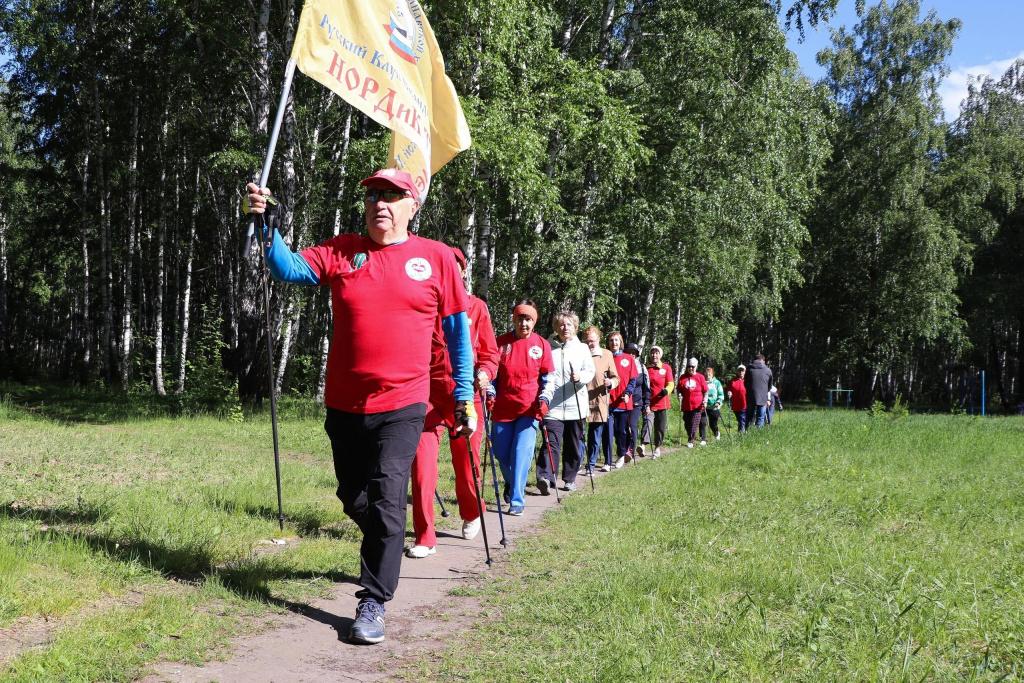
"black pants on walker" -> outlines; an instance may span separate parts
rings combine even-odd
[[[548,440],[544,440],[543,433],[541,447],[536,460],[536,478],[556,482],[556,475],[550,471],[548,447],[549,444],[556,473],[561,459],[562,465],[562,478],[565,483],[574,483],[583,458],[583,422],[579,420],[569,420],[565,421],[545,419],[544,424]]]
[[[331,441],[335,471],[339,483],[337,493],[345,512],[359,527],[363,534],[360,552],[360,597],[371,597],[382,603],[391,600],[398,586],[405,534],[408,483],[426,412],[426,404],[419,403],[393,411],[371,414],[348,413],[327,408],[325,429]]]
[[[702,440],[706,440],[706,429],[709,423],[712,432],[717,438],[720,434],[718,423],[721,417],[720,410],[712,408],[707,408],[701,419],[700,430],[700,435]]]

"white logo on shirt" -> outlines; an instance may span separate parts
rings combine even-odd
[[[659,374],[662,376],[666,375],[666,371],[664,368],[660,368],[662,369],[659,369]]]
[[[432,274],[432,269],[429,262],[425,258],[416,257],[407,261],[405,265],[405,272],[410,278],[416,281],[423,281],[429,278]]]
[[[620,365],[624,368],[628,368],[630,364],[628,359],[624,358],[620,361]]]
[[[541,347],[537,345],[534,345],[528,348],[528,356],[532,359],[536,360],[541,358],[543,354]]]
[[[697,385],[697,384],[695,380],[690,379],[685,382],[685,386],[689,389],[694,389]]]

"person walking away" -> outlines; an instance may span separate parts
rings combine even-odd
[[[525,508],[525,486],[533,459],[538,424],[547,415],[554,392],[552,349],[548,342],[533,331],[539,315],[533,300],[523,299],[513,308],[513,330],[498,337],[499,362],[496,377],[489,394],[489,410],[492,421],[492,448],[502,470],[509,515],[521,516]]]
[[[774,414],[776,410],[782,410],[783,408],[778,392],[777,386],[773,384],[770,388],[766,414],[766,423],[770,426],[774,418]]]
[[[639,360],[640,352],[638,346],[631,342],[626,345],[626,352],[632,357],[638,372],[638,381],[633,393],[633,407],[630,414],[630,432],[631,436],[630,447],[626,456],[640,457],[644,456],[643,441],[644,431],[640,426],[640,421],[643,417],[646,427],[646,416],[649,411],[650,399],[650,388],[649,379],[646,368]]]
[[[551,471],[548,447],[557,471],[561,457],[562,489],[568,491],[576,490],[575,480],[583,458],[583,426],[587,417],[583,407],[588,405],[587,384],[594,379],[595,369],[590,350],[576,335],[580,319],[573,311],[561,310],[554,315],[552,322],[554,333],[550,341],[554,368],[554,394],[548,414],[544,419],[545,429],[541,439],[546,439],[539,452],[536,463],[537,487],[542,495],[548,495],[548,490],[556,485],[556,473]]]
[[[683,414],[683,420],[688,432],[687,448],[693,448],[695,444],[708,389],[704,376],[696,372],[698,363],[696,358],[689,358],[684,375],[680,377],[677,390],[680,395],[680,408]],[[702,438],[700,442],[702,446],[706,445],[706,439]]]
[[[618,386],[620,381],[613,355],[610,351],[599,346],[602,336],[601,330],[595,326],[590,326],[584,332],[585,341],[590,350],[595,369],[595,375],[588,386],[588,397],[589,409],[587,442],[588,466],[592,471],[597,465],[599,450],[604,456],[604,463],[601,472],[609,472],[613,463],[612,456],[612,427],[609,408],[609,393]]]
[[[427,413],[412,467],[412,499],[414,542],[406,551],[406,557],[417,559],[433,555],[436,551],[434,503],[438,479],[438,458],[443,430],[454,427],[453,387],[445,340],[438,319],[433,337],[430,383],[431,387]],[[463,520],[462,537],[468,540],[475,538],[480,529],[478,492],[474,483],[472,465],[478,464],[483,431],[479,428],[468,438],[448,438],[455,476],[456,492],[460,516]],[[474,393],[475,411],[478,416],[483,414],[479,389],[489,384],[497,369],[498,353],[489,312],[484,301],[467,292],[469,307],[468,313],[477,389]],[[466,259],[460,248],[452,248],[464,282]]]
[[[704,372],[708,389],[706,397],[705,409],[701,419],[701,437],[704,441],[706,434],[706,427],[710,422],[710,428],[716,440],[720,440],[719,422],[721,418],[720,410],[724,402],[725,396],[722,384],[715,376],[715,369],[709,365]]]
[[[746,389],[744,380],[746,371],[746,366],[741,364],[737,368],[735,378],[728,383],[727,397],[730,401],[731,408],[737,420],[737,432],[742,433],[746,432],[747,418],[747,408]]]
[[[752,362],[748,365],[745,377],[745,383],[748,409],[747,422],[748,426],[753,426],[761,429],[765,423],[770,389],[773,383],[773,377],[772,372],[765,362],[764,355],[759,353]]]
[[[650,412],[653,417],[653,457],[657,458],[661,456],[660,448],[663,443],[667,430],[668,415],[671,407],[671,397],[674,387],[674,378],[671,366],[666,362],[662,362],[663,350],[657,345],[651,347],[650,357],[651,362],[647,369],[650,380],[651,399]]]
[[[630,421],[633,405],[633,397],[639,374],[636,362],[631,355],[624,352],[624,341],[621,333],[616,331],[609,335],[609,345],[620,380],[619,385],[609,392],[609,406],[612,418],[616,450],[615,468],[623,468],[628,453],[631,460],[632,454],[627,452],[630,446]]]
[[[365,233],[345,233],[297,253],[291,251],[277,231],[262,231],[261,243],[270,273],[278,281],[330,287],[334,326],[326,370],[325,427],[331,443],[339,497],[346,513],[361,529],[359,603],[348,639],[361,643],[378,643],[385,639],[385,606],[398,588],[406,522],[406,499],[411,467],[426,413],[430,387],[431,347],[436,322],[439,317],[452,369],[455,431],[460,437],[475,430],[472,357],[466,296],[454,255],[446,245],[409,233],[408,226],[419,207],[417,186],[408,172],[383,168],[364,180]],[[245,211],[259,214],[265,212],[269,189],[248,184]],[[381,354],[381,339],[402,339],[403,354]]]

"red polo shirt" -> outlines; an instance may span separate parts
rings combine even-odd
[[[691,375],[685,374],[681,375],[679,379],[678,388],[681,398],[682,411],[691,411],[699,409],[703,406],[708,387],[704,375],[699,373],[695,373]]]
[[[431,346],[437,319],[468,310],[467,296],[454,255],[447,245],[413,235],[400,244],[381,246],[363,234],[344,234],[300,252],[324,286],[331,287],[333,330],[327,365],[325,405],[344,412],[365,414],[385,412],[428,401],[430,382]],[[353,259],[360,253],[365,255],[365,265],[353,270]]]
[[[733,411],[741,411],[746,410],[747,406],[746,393],[746,387],[743,379],[737,378],[728,384],[728,391],[732,392],[731,401],[731,407]]]
[[[648,371],[650,379],[651,395],[651,410],[665,410],[671,408],[670,397],[666,392],[664,397],[656,401],[654,398],[658,393],[665,389],[668,383],[674,382],[672,368],[668,363],[662,362],[660,369],[654,364],[648,367]]]
[[[495,383],[496,397],[491,419],[497,422],[510,422],[536,411],[541,385],[541,376],[554,371],[553,359],[550,344],[540,335],[533,333],[523,339],[517,339],[514,333],[510,332],[499,336],[496,341],[500,357]]]

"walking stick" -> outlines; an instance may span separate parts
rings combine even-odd
[[[502,504],[497,479],[497,471],[490,434],[490,417],[486,401],[486,396],[482,396],[482,404],[484,424],[485,450],[489,457],[492,474],[492,480],[496,499],[496,503],[501,534],[500,544],[507,547],[507,541],[503,519]]]
[[[449,514],[444,504],[443,500],[435,488],[435,498],[441,509],[441,516],[446,519],[449,515]]]
[[[269,394],[270,398],[273,443],[279,528],[283,532],[284,520],[282,498],[282,491],[276,398],[274,364],[274,352],[272,336],[271,303],[269,283],[270,274],[267,266],[264,242],[264,231],[266,223],[263,214],[256,214],[256,227],[259,231],[261,263],[262,286],[265,312],[266,330],[266,344]]]
[[[492,564],[492,559],[490,554],[488,537],[484,513],[484,509],[482,499],[483,493],[480,484],[480,477],[477,459],[477,454],[473,452],[470,436],[465,436],[467,448],[469,454],[475,494],[477,498],[478,513],[481,524],[485,553],[486,558],[485,563],[488,567]],[[453,437],[450,434],[450,438],[459,438]]]
[[[585,431],[586,420],[583,416],[580,406],[578,392],[574,392],[578,413],[581,417],[581,429]],[[593,493],[596,489],[593,474],[593,469],[587,460],[587,469]],[[581,454],[581,462],[583,457],[588,457],[585,451],[582,430],[581,435],[579,447],[579,451]],[[569,363],[570,373],[575,374],[571,363]],[[575,388],[575,380],[573,383]]]
[[[555,492],[557,504],[560,504],[560,497],[557,486],[557,476],[555,473],[554,461],[547,428],[542,418],[541,422],[544,444],[545,444],[548,456],[549,467],[551,471],[552,476],[556,478]]]

